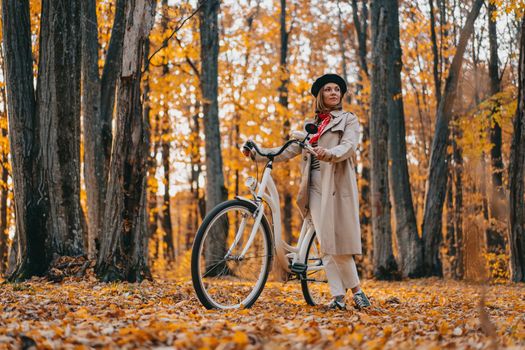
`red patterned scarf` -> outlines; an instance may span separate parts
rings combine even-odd
[[[319,112],[318,117],[321,121],[318,127],[318,131],[310,140],[310,144],[313,144],[318,141],[318,140],[321,135],[321,134],[331,120],[331,114],[329,113],[320,113]]]

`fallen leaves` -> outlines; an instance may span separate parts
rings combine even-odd
[[[525,348],[525,286],[515,284],[492,286],[487,291],[484,310],[480,317],[479,303],[482,292],[478,286],[455,282],[430,279],[401,282],[364,281],[364,289],[371,297],[373,307],[365,312],[351,308],[345,311],[327,311],[320,307],[308,307],[302,299],[299,285],[295,283],[269,283],[260,298],[252,308],[240,310],[206,310],[198,302],[189,281],[161,281],[138,284],[118,283],[105,284],[94,281],[66,278],[61,284],[34,279],[25,283],[4,284],[0,290],[0,350],[35,346],[39,349],[125,348],[192,349],[334,349],[338,348],[375,349],[438,349],[442,348],[481,349],[490,347],[492,335],[497,340],[499,347],[513,349]],[[494,326],[494,332],[490,337],[484,332],[483,325],[488,319]]]

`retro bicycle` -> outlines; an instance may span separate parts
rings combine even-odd
[[[193,244],[191,262],[191,270],[193,286],[200,302],[209,309],[249,308],[255,303],[263,290],[269,274],[274,256],[291,279],[299,280],[305,301],[310,305],[326,304],[331,297],[329,292],[318,240],[310,218],[304,219],[297,244],[293,246],[283,240],[282,235],[279,193],[271,175],[275,157],[279,156],[289,147],[295,144],[309,152],[315,152],[307,142],[309,135],[317,133],[317,125],[308,122],[305,127],[306,136],[289,140],[275,153],[261,151],[252,140],[245,144],[245,151],[253,150],[267,160],[261,181],[249,176],[245,183],[253,198],[237,197],[219,204],[207,214],[198,230]],[[267,210],[269,208],[272,221],[268,221]]]

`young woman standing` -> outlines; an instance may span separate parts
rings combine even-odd
[[[342,111],[342,99],[347,90],[347,85],[343,78],[335,74],[326,74],[315,80],[310,90],[315,99],[315,121],[319,131],[308,140],[314,148],[315,155],[303,150],[297,145],[293,145],[273,161],[285,161],[302,153],[301,174],[301,182],[297,199],[297,203],[304,217],[310,216],[319,239],[321,251],[324,255],[322,259],[333,299],[327,306],[331,309],[346,309],[345,298],[348,289],[353,292],[353,299],[358,309],[370,306],[368,298],[361,289],[354,256],[362,254],[358,194],[355,167],[355,158],[359,137],[360,126],[357,118],[353,113]],[[246,152],[253,158],[259,160],[254,152]],[[273,149],[265,149],[266,152]]]

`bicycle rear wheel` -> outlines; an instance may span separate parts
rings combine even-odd
[[[272,244],[270,227],[264,215],[251,243],[248,243],[256,218],[256,204],[242,200],[236,199],[219,204],[205,218],[197,233],[193,246],[191,267],[193,285],[200,302],[208,309],[226,309],[252,306],[263,290],[271,266],[272,254]],[[248,244],[248,248],[243,256],[242,253]]]
[[[315,232],[312,236],[308,245],[308,250],[304,262],[307,266],[307,269],[301,281],[301,287],[304,298],[307,304],[314,306],[319,305],[327,305],[331,299],[330,289],[329,291],[328,281],[322,259],[319,241]]]

